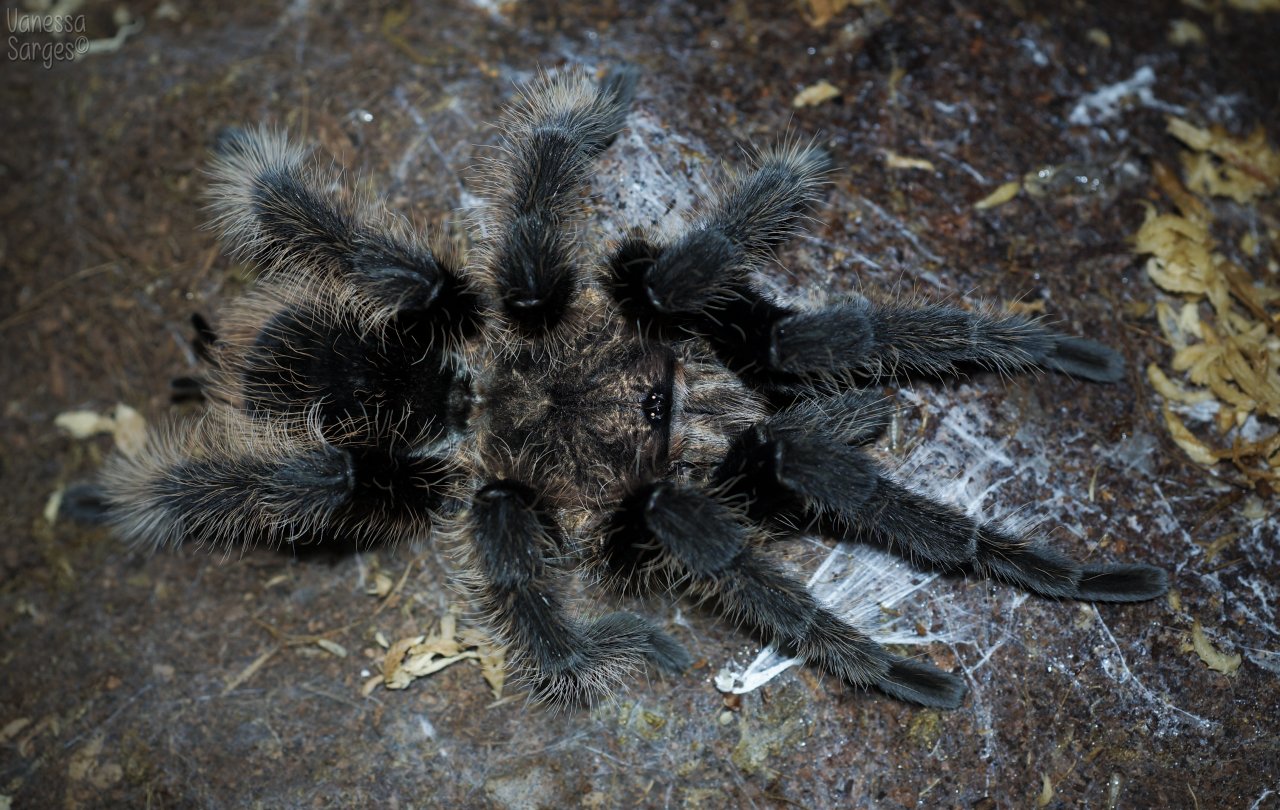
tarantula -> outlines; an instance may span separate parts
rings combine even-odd
[[[363,546],[437,536],[453,540],[475,599],[541,699],[569,703],[605,695],[646,663],[677,673],[691,662],[681,645],[651,621],[627,612],[583,618],[562,597],[564,579],[576,571],[621,592],[669,589],[703,599],[762,637],[847,682],[928,706],[956,708],[966,689],[961,679],[921,661],[895,656],[822,604],[768,552],[771,541],[813,529],[838,541],[876,542],[927,566],[989,575],[1050,597],[1108,601],[1150,600],[1168,589],[1164,571],[1145,565],[1084,565],[1000,526],[976,521],[897,482],[863,449],[883,434],[888,418],[875,384],[902,374],[942,375],[974,368],[1010,373],[1042,368],[1104,383],[1119,380],[1123,364],[1115,352],[1090,340],[1057,335],[1031,319],[940,306],[881,305],[859,298],[812,309],[773,300],[751,279],[797,231],[820,190],[829,162],[821,149],[789,140],[759,152],[677,239],[629,236],[604,256],[593,255],[576,237],[581,192],[593,161],[622,130],[638,77],[624,66],[595,81],[583,71],[568,70],[536,83],[506,119],[506,139],[488,181],[491,204],[471,261],[442,241],[430,244],[378,203],[342,192],[279,133],[233,130],[220,136],[211,170],[215,220],[231,250],[260,267],[260,283],[224,313],[216,331],[198,318],[195,346],[210,368],[197,384],[208,404],[199,420],[153,434],[144,453],[116,456],[82,497],[124,538],[158,547],[190,540],[223,546],[339,539]]]

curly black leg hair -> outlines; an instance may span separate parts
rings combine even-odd
[[[1104,601],[1142,601],[1160,596],[1169,589],[1165,571],[1148,565],[1083,565],[1051,549],[1037,539],[1016,537],[992,524],[979,524],[957,509],[918,494],[886,476],[864,451],[827,433],[814,430],[785,415],[746,430],[736,439],[714,479],[729,493],[746,499],[753,519],[764,521],[786,513],[791,523],[820,520],[845,540],[871,540],[916,561],[947,570],[965,570],[996,578],[1049,597]]]
[[[466,527],[472,561],[480,580],[478,586],[481,605],[525,669],[535,699],[556,703],[588,703],[608,695],[650,662],[669,672],[681,672],[691,664],[690,656],[677,641],[640,616],[628,613],[612,613],[589,622],[571,618],[555,586],[554,560],[561,556],[559,530],[539,504],[535,490],[515,481],[503,480],[489,484],[476,493]]]
[[[1123,361],[1116,352],[1092,340],[1059,335],[1020,315],[995,316],[975,313],[947,305],[908,306],[875,304],[864,299],[806,312],[791,313],[771,323],[762,365],[776,372],[801,374],[839,372],[847,369],[877,379],[904,373],[922,373],[939,377],[972,368],[1011,373],[1043,368],[1098,382],[1116,382],[1123,373]]]
[[[772,258],[775,249],[797,234],[808,209],[815,203],[830,162],[825,152],[810,144],[782,143],[757,155],[753,169],[737,177],[680,238],[664,245],[638,236],[625,240],[614,252],[602,273],[602,282],[625,316],[645,334],[676,336],[685,331],[704,336],[728,366],[753,385],[768,387],[796,381],[796,375],[771,372],[758,362],[767,348],[761,327],[785,317],[790,311],[763,298],[750,286],[749,275]]]
[[[336,312],[300,305],[281,309],[263,324],[240,362],[236,380],[246,412],[259,417],[272,415],[302,417],[314,411],[327,438],[340,445],[388,443],[400,448],[465,429],[468,404],[455,393],[468,376],[466,370],[443,352],[443,346],[433,339],[431,322],[423,324],[411,313],[404,313],[384,328],[372,331],[363,328],[354,310]],[[377,399],[369,398],[369,389],[380,393]],[[315,391],[326,392],[317,404]]]
[[[328,277],[349,285],[375,308],[391,313],[429,313],[444,339],[473,335],[478,328],[481,300],[451,255],[438,255],[413,234],[376,208],[357,205],[318,186],[319,180],[306,165],[303,151],[289,144],[283,134],[261,129],[255,131],[233,128],[220,132],[215,145],[210,196],[225,243],[268,273],[292,273],[302,266],[317,277]]]
[[[286,304],[267,319],[231,369],[222,368],[226,347],[205,318],[195,316],[193,350],[214,369],[212,393],[201,378],[181,378],[172,385],[175,399],[217,398],[229,433],[201,434],[198,458],[163,441],[136,459],[119,459],[98,482],[75,488],[66,513],[116,525],[122,532],[159,545],[187,539],[230,547],[252,543],[328,542],[339,533],[349,535],[358,547],[425,534],[450,476],[438,459],[419,454],[420,444],[464,425],[466,404],[453,395],[465,375],[446,350],[478,329],[481,299],[448,257],[439,259],[409,231],[398,231],[375,206],[355,204],[320,187],[316,173],[304,166],[304,155],[280,134],[264,130],[223,132],[213,168],[212,196],[225,239],[264,271],[266,288],[301,294],[314,282],[340,294],[318,294],[322,305]],[[317,415],[324,441],[316,448],[263,434],[264,446],[280,451],[257,456],[238,452],[243,437],[266,429],[279,418],[301,422]],[[367,400],[357,380],[384,393],[382,400]],[[384,526],[383,537],[369,531],[374,524]],[[390,427],[390,443],[378,437]]]
[[[544,86],[528,95],[526,107],[513,115],[502,162],[491,181],[496,195],[499,235],[490,260],[500,305],[507,318],[530,337],[551,330],[562,320],[577,293],[578,275],[568,223],[579,201],[579,190],[586,181],[592,161],[614,140],[621,129],[634,95],[638,74],[632,67],[616,67],[597,84],[581,73],[572,71],[547,79]]]
[[[769,420],[770,424],[811,433],[825,433],[845,444],[855,446],[867,446],[882,438],[890,424],[894,401],[877,390],[842,388],[834,393],[820,393],[807,386],[794,386],[779,391],[789,395],[789,404],[776,412]]]
[[[97,481],[69,488],[62,512],[81,521],[114,525],[121,533],[157,548],[187,542],[218,548],[240,548],[262,543],[269,545],[317,545],[332,549],[356,549],[411,540],[429,534],[434,516],[456,484],[457,471],[444,459],[400,454],[381,449],[343,448],[324,443],[268,455],[219,451],[217,439],[208,441],[201,459],[184,458],[180,447],[151,447],[138,457],[118,456]]]
[[[814,146],[783,143],[758,154],[753,169],[734,180],[685,233],[670,244],[655,244],[641,238],[627,239],[614,253],[602,279],[628,317],[659,324],[688,325],[715,310],[717,304],[734,297],[734,288],[745,281],[750,270],[760,267],[771,258],[775,249],[796,235],[806,211],[814,203],[824,175],[830,166],[826,153]]]
[[[760,388],[782,386],[804,376],[851,372],[873,380],[905,373],[941,375],[974,368],[1010,373],[1042,368],[1097,382],[1116,382],[1124,371],[1119,354],[1092,340],[1058,335],[1026,317],[985,315],[946,305],[919,306],[881,305],[859,300],[807,311],[778,306],[752,288],[748,272],[766,262],[776,248],[794,236],[806,209],[814,202],[828,162],[824,153],[812,147],[783,146],[762,153],[754,170],[737,179],[687,233],[668,245],[639,238],[628,239],[614,251],[602,279],[626,316],[645,330],[689,330],[706,338],[729,367]]]
[[[916,373],[934,377],[974,370],[990,370],[1008,374],[1045,369],[1096,382],[1113,383],[1123,377],[1124,359],[1112,349],[1090,339],[1060,335],[1021,315],[987,315],[945,305],[915,307],[876,304],[862,299],[812,310],[800,310],[779,306],[758,293],[746,281],[735,281],[717,289],[713,298],[695,314],[676,319],[656,313],[631,314],[644,327],[675,323],[706,338],[726,364],[753,385],[771,390],[818,376],[849,372],[872,382]],[[641,268],[654,262],[656,254],[650,245],[632,242],[623,245],[613,258],[616,267]],[[613,294],[630,307],[631,291],[614,287]]]
[[[651,548],[655,563],[666,567],[669,579],[691,594],[714,603],[723,613],[754,630],[767,640],[844,681],[857,686],[874,686],[893,697],[937,708],[957,708],[967,690],[961,680],[924,662],[895,656],[858,629],[818,603],[806,587],[763,554],[745,518],[724,501],[708,493],[667,483],[657,483],[639,487],[625,498],[606,528],[611,548]]]

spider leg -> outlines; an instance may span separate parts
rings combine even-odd
[[[767,337],[760,335],[766,353],[760,360],[765,368],[782,373],[805,374],[852,370],[878,379],[901,372],[920,372],[933,375],[951,374],[970,366],[1010,374],[1041,367],[1098,382],[1116,382],[1123,373],[1123,360],[1117,352],[1089,339],[1058,335],[1034,321],[1019,315],[987,315],[945,305],[915,307],[876,304],[862,299],[815,310],[786,314],[769,325]]]
[[[590,702],[614,691],[644,665],[646,660],[674,673],[686,669],[692,661],[681,645],[644,618],[628,613],[612,613],[588,622],[570,617],[555,587],[552,564],[561,553],[557,527],[540,507],[534,490],[513,480],[500,480],[481,489],[474,498],[466,528],[473,565],[479,575],[480,601],[501,635],[529,670],[535,698],[556,703]]]
[[[183,376],[170,379],[170,403],[177,404],[192,402],[202,402],[206,400],[205,382],[202,378],[193,376]]]
[[[74,518],[116,526],[121,535],[155,547],[180,545],[184,541],[227,548],[263,541],[270,545],[338,541],[358,548],[425,537],[457,474],[440,458],[393,453],[375,448],[341,448],[299,430],[263,425],[221,406],[216,408],[187,431],[152,435],[147,445],[136,455],[117,454],[93,483],[77,486],[65,511]]]
[[[457,394],[467,375],[462,365],[434,339],[434,330],[406,312],[379,330],[366,329],[354,311],[297,296],[279,303],[291,289],[281,282],[261,307],[257,297],[247,298],[243,308],[250,310],[249,329],[227,331],[223,343],[224,374],[214,375],[211,392],[261,418],[304,418],[315,412],[330,440],[339,445],[374,444],[397,447],[419,445],[462,431],[468,404]],[[233,312],[228,321],[245,320]]]
[[[570,71],[551,77],[527,93],[523,108],[513,112],[508,120],[503,160],[497,163],[488,182],[495,197],[498,233],[488,263],[504,314],[526,334],[549,331],[563,318],[579,287],[574,248],[567,227],[579,203],[580,188],[585,184],[592,161],[613,141],[622,127],[635,92],[637,72],[626,66],[614,68],[597,84],[581,71]]]
[[[938,503],[907,488],[883,474],[873,460],[858,448],[785,419],[761,424],[739,435],[715,478],[730,493],[748,498],[752,517],[760,521],[780,514],[819,516],[848,538],[866,538],[905,553],[909,557],[946,569],[972,570],[1051,597],[1104,601],[1142,601],[1162,595],[1169,588],[1165,571],[1148,565],[1083,565],[1049,548],[1036,539],[1014,536],[994,525],[976,522],[954,507]]]
[[[215,215],[214,223],[222,232],[225,242],[268,274],[311,275],[344,283],[366,302],[373,315],[384,319],[400,312],[431,312],[450,336],[471,331],[476,325],[480,300],[448,251],[439,256],[402,222],[369,201],[355,201],[330,190],[314,168],[307,164],[303,150],[289,143],[283,133],[263,129],[226,129],[219,134],[211,167],[210,194]]]
[[[195,334],[190,343],[193,352],[197,358],[215,370],[219,368],[219,337],[205,318],[200,313],[193,313],[191,319]],[[170,398],[172,403],[197,402],[205,400],[207,380],[202,376],[181,376],[170,380]]]
[[[802,377],[851,371],[874,379],[910,371],[937,375],[973,367],[1009,373],[1041,367],[1094,381],[1116,382],[1124,370],[1119,354],[1092,340],[1059,335],[1024,317],[980,314],[945,305],[915,307],[874,304],[863,299],[809,311],[779,305],[753,288],[747,272],[764,263],[777,247],[796,234],[806,209],[814,201],[829,160],[821,150],[791,144],[763,152],[754,170],[740,177],[687,233],[668,245],[637,238],[628,239],[613,253],[602,280],[626,316],[646,326],[677,327],[704,336],[731,368],[753,382],[771,387]]]
[[[744,281],[731,283],[697,313],[684,319],[685,327],[705,337],[728,366],[752,383],[770,388],[848,371],[875,380],[903,373],[950,374],[972,368],[1014,373],[1042,368],[1097,382],[1117,382],[1123,374],[1123,358],[1114,350],[1091,339],[1061,335],[1024,316],[979,314],[944,304],[915,307],[878,304],[862,299],[811,310],[784,307],[768,300]]]
[[[807,209],[815,202],[822,178],[831,165],[825,152],[811,144],[784,142],[758,153],[753,169],[735,178],[686,233],[669,244],[654,244],[639,238],[628,239],[614,253],[605,276],[606,285],[628,315],[652,321],[680,322],[692,316],[701,316],[715,309],[715,303],[734,297],[734,288],[743,282],[748,272],[768,262],[776,248],[796,236]]]
[[[191,347],[198,358],[214,368],[218,367],[218,361],[216,353],[219,339],[217,334],[204,316],[198,313],[193,313],[191,317],[192,326],[195,332],[195,336],[191,341]]]
[[[884,435],[890,424],[893,400],[876,390],[844,389],[832,394],[815,394],[813,390],[799,385],[796,390],[778,389],[783,393],[789,393],[792,398],[789,405],[781,409],[770,418],[770,423],[813,434],[826,433],[845,445],[864,446],[874,443]]]
[[[858,629],[818,603],[808,589],[760,551],[745,520],[723,501],[704,492],[667,483],[654,483],[635,490],[623,502],[609,524],[608,546],[616,550],[652,547],[656,543],[661,565],[671,568],[669,575],[693,594],[714,601],[724,613],[765,636],[771,642],[851,684],[876,687],[897,698],[940,708],[956,708],[967,690],[961,680],[926,663],[895,656]]]

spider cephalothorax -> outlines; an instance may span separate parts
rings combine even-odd
[[[1059,336],[1034,321],[943,306],[880,305],[858,298],[808,310],[765,296],[751,278],[796,231],[816,195],[828,161],[814,146],[788,142],[760,152],[676,240],[631,237],[599,256],[574,239],[580,190],[593,160],[621,130],[636,83],[633,71],[617,68],[598,82],[571,70],[539,82],[507,121],[507,140],[489,178],[489,219],[469,262],[446,243],[429,245],[378,204],[342,194],[277,133],[232,131],[220,138],[212,171],[216,221],[230,247],[262,270],[258,287],[223,313],[217,332],[199,319],[196,346],[211,368],[197,386],[207,403],[200,419],[153,435],[145,453],[114,458],[93,491],[94,503],[123,536],[156,546],[187,540],[222,545],[340,540],[362,546],[440,536],[457,544],[461,575],[541,698],[591,700],[648,662],[678,672],[690,662],[681,645],[647,619],[626,612],[586,618],[566,604],[562,580],[577,570],[620,590],[674,589],[707,600],[734,620],[846,681],[927,705],[955,707],[965,692],[960,678],[894,655],[820,603],[769,553],[769,543],[805,527],[839,540],[880,543],[928,566],[987,574],[1051,597],[1120,601],[1148,600],[1167,590],[1163,571],[1144,565],[1083,565],[993,524],[981,524],[894,481],[865,450],[886,428],[876,384],[897,374],[1048,369],[1102,382],[1118,380],[1122,366],[1114,352],[1089,340]]]

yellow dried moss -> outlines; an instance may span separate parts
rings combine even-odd
[[[1270,148],[1264,130],[1259,127],[1246,139],[1232,138],[1220,125],[1208,130],[1196,127],[1181,119],[1170,118],[1167,131],[1190,148],[1182,157],[1188,185],[1193,191],[1211,196],[1226,196],[1245,204],[1275,191],[1280,181],[1280,153]]]
[[[1137,252],[1151,255],[1146,268],[1151,279],[1164,291],[1181,296],[1182,302],[1161,299],[1156,306],[1157,321],[1173,352],[1166,369],[1154,364],[1148,368],[1148,379],[1166,402],[1162,415],[1173,439],[1196,463],[1211,467],[1227,460],[1253,484],[1264,482],[1273,490],[1280,481],[1280,315],[1275,310],[1280,294],[1275,274],[1264,268],[1245,269],[1221,253],[1213,235],[1214,218],[1202,196],[1225,196],[1254,207],[1270,199],[1280,184],[1280,153],[1270,148],[1261,129],[1245,139],[1235,139],[1219,128],[1205,130],[1171,118],[1168,131],[1191,149],[1182,157],[1188,185],[1157,164],[1154,178],[1178,210],[1161,214],[1152,206],[1134,239]],[[1174,406],[1201,406],[1211,402],[1217,405],[1210,431],[1193,431],[1175,411]]]

